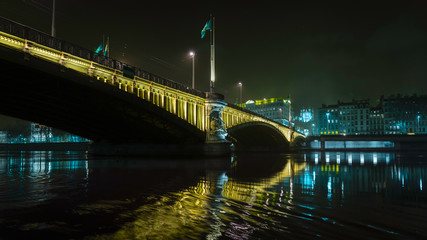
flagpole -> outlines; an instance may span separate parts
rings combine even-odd
[[[211,28],[212,28],[210,36],[211,58],[211,75],[210,88],[210,92],[213,93],[214,93],[215,72],[215,29],[214,16],[213,18],[211,14],[211,21],[212,25]]]
[[[109,55],[110,50],[109,41],[109,36],[107,36],[107,48],[108,46],[107,53],[107,57],[111,57]]]
[[[56,37],[55,24],[55,0],[53,0],[52,13],[52,19],[51,34],[52,37]]]
[[[106,56],[104,55],[105,53],[105,35],[103,32],[103,43],[102,41],[103,46],[102,55]]]

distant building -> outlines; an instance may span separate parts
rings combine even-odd
[[[318,109],[318,116],[317,120],[318,132],[319,135],[336,135],[340,134],[339,131],[340,127],[339,122],[339,116],[338,105],[322,105],[322,107]]]
[[[369,119],[370,107],[369,100],[354,100],[348,103],[338,102],[339,122],[339,134],[348,134],[352,135],[357,134],[369,134]]]
[[[391,96],[388,98],[381,97],[380,102],[384,116],[384,134],[427,134],[427,95],[421,96],[402,96],[398,95],[396,96]]]
[[[0,131],[0,143],[7,143],[8,141],[7,132],[5,131]]]
[[[43,142],[52,142],[53,138],[52,132],[52,128],[51,128],[47,126],[35,123],[31,123],[30,125],[31,133],[30,138],[30,142],[38,143]]]
[[[238,104],[238,106],[256,113],[265,117],[281,123],[286,126],[289,126],[289,117],[291,117],[291,121],[292,123],[291,101],[288,99],[284,99],[281,97],[276,98],[272,98],[260,100],[250,100],[243,104]]]
[[[312,135],[316,135],[316,125],[314,115],[314,110],[310,108],[305,108],[301,109],[298,115],[293,118],[293,122],[295,125],[295,129],[299,132],[303,133],[307,136]]]
[[[403,96],[398,95],[385,98],[382,96],[378,105],[374,107],[370,107],[369,100],[353,100],[350,102],[339,102],[335,105],[323,105],[318,110],[318,128],[317,133],[320,135],[359,135],[370,134],[374,135],[393,134],[427,134],[427,95],[419,96]]]
[[[382,107],[373,107],[375,108],[371,108],[369,118],[369,133],[375,135],[383,135],[384,133],[384,114],[382,110]]]
[[[28,122],[30,130],[30,132],[26,134],[25,133],[14,136],[15,135],[10,135],[8,131],[0,131],[0,143],[36,143],[71,142],[91,142],[88,139],[70,134],[70,133],[63,132],[41,124]]]

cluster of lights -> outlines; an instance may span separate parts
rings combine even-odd
[[[0,39],[6,41],[10,42],[17,45],[25,45],[21,42],[17,41],[13,39],[2,36],[0,36]]]
[[[50,55],[54,57],[60,57],[60,55],[58,54],[56,54],[52,52],[39,48],[34,48],[34,50],[41,52],[44,54]]]
[[[78,60],[72,59],[69,60],[69,61],[74,63],[77,64],[85,66],[89,66],[89,64],[83,62]]]

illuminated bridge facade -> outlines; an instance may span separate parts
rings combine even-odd
[[[91,51],[52,37],[33,29],[8,20],[0,18],[0,44],[3,78],[0,83],[3,89],[0,113],[34,121],[74,133],[95,141],[111,141],[130,138],[132,143],[145,138],[146,142],[173,139],[177,142],[182,142],[182,139],[194,139],[188,142],[223,142],[231,141],[238,145],[269,145],[282,142],[288,145],[302,135],[272,120],[225,102],[222,95],[213,93],[204,93],[181,84],[155,75],[104,56],[98,55]],[[75,114],[85,113],[87,117],[75,118],[60,112],[68,112]],[[40,109],[43,115],[27,114],[32,109]],[[147,133],[153,129],[161,131],[165,134],[151,133],[152,137],[147,137]],[[79,106],[71,106],[74,102],[79,102]],[[46,102],[50,93],[51,98],[50,103]],[[42,118],[50,113],[52,118]],[[54,102],[60,102],[62,106],[56,106]],[[43,95],[34,93],[48,91]],[[63,80],[63,84],[57,82],[59,78]],[[38,101],[37,105],[28,103]],[[107,128],[118,129],[114,132]],[[75,96],[82,95],[82,99]],[[106,112],[113,112],[109,116]],[[116,115],[123,115],[122,119]],[[58,114],[61,118],[55,119]],[[48,112],[49,107],[53,113]]]

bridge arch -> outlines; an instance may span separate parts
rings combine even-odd
[[[152,142],[147,139],[154,138],[155,142],[182,142],[182,140],[199,143],[206,141],[208,136],[213,136],[211,126],[210,111],[217,112],[221,107],[223,123],[218,130],[229,130],[230,137],[238,146],[259,146],[269,148],[286,148],[299,134],[273,120],[231,104],[216,104],[214,101],[225,98],[215,94],[207,94],[179,83],[171,81],[112,59],[95,56],[89,51],[72,44],[71,49],[62,47],[63,40],[46,38],[49,42],[38,39],[48,37],[43,33],[39,32],[1,18],[0,22],[5,26],[0,33],[0,64],[3,76],[0,85],[0,110],[13,116],[55,127],[97,141],[108,141],[143,142]],[[14,29],[23,29],[23,32],[11,31]],[[77,54],[73,48],[83,52]],[[136,73],[131,78],[129,72]],[[30,82],[29,78],[36,78]],[[222,122],[218,116],[218,122]]]
[[[292,138],[293,136],[292,146],[297,147],[301,147],[306,145],[306,143],[307,139],[303,136],[296,136],[296,138],[293,134]]]
[[[226,137],[231,141],[232,141],[236,148],[236,150],[252,151],[282,151],[284,152],[289,150],[289,142],[285,136],[275,127],[267,123],[263,122],[253,121],[255,122],[248,122],[237,125],[227,129],[228,136]]]
[[[97,142],[110,143],[177,144],[187,143],[194,144],[203,144],[206,135],[196,127],[168,111],[140,98],[135,94],[119,90],[115,87],[76,72],[57,68],[52,64],[32,57],[30,61],[14,57],[13,52],[6,52],[12,59],[11,61],[0,58],[0,68],[2,72],[2,80],[0,84],[0,113],[6,115],[36,122],[81,136]],[[122,83],[122,90],[126,88],[131,89],[126,83]],[[160,104],[159,99],[155,102]]]

